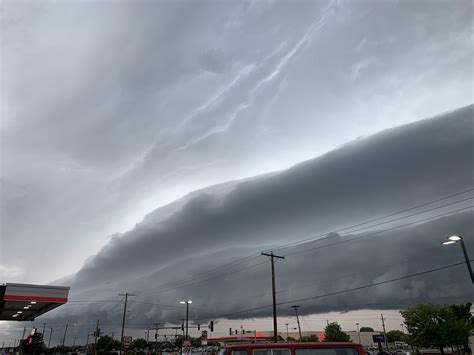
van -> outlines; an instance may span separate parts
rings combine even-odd
[[[280,343],[242,344],[227,346],[219,352],[219,355],[365,355],[365,349],[359,344],[344,342],[299,342],[297,343]]]

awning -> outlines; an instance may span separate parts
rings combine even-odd
[[[68,299],[69,287],[38,285],[8,283],[0,286],[0,320],[19,321],[32,321],[37,317],[61,305],[66,303]]]

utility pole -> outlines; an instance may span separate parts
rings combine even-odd
[[[45,331],[46,323],[43,323],[43,329],[42,334],[44,339]]]
[[[149,330],[151,329],[148,329],[146,333],[146,340],[147,346],[146,351],[146,355],[148,355],[149,351]]]
[[[26,327],[24,327],[21,339],[22,341],[25,337]]]
[[[123,340],[124,334],[124,330],[126,317],[126,313],[128,298],[128,296],[134,296],[132,295],[127,292],[124,294],[118,294],[121,296],[125,296],[124,304],[124,308],[121,333],[121,339],[120,337],[121,342],[120,355],[122,355],[122,354],[124,347]]]
[[[99,320],[97,320],[96,327],[96,329],[94,333],[94,354],[97,354],[97,339],[99,336]]]
[[[298,308],[301,306],[297,305],[292,305],[294,306],[290,306],[295,309],[297,321],[299,333],[299,340],[301,343],[302,339],[302,336],[300,324],[299,319]]]
[[[285,326],[286,326],[287,340],[288,341],[289,334],[289,330],[288,329],[289,323],[286,323]]]
[[[383,314],[381,314],[382,325],[383,327],[383,331],[385,342],[386,350],[388,350],[388,341],[387,339],[385,326]]]
[[[63,338],[62,342],[62,346],[65,346],[66,334],[67,334],[68,324],[66,324],[66,325]]]
[[[73,337],[73,346],[74,348],[75,344],[77,337]]]
[[[50,347],[51,339],[53,331],[53,329],[51,326],[50,331],[50,332],[48,344],[48,350]]]
[[[278,259],[284,259],[284,256],[279,256],[275,255],[272,250],[270,254],[262,252],[261,255],[267,256],[270,257],[271,261],[272,283],[272,290],[273,312],[273,318],[274,338],[274,342],[277,343],[278,341],[277,323],[276,304],[276,296],[275,275],[275,268],[274,266],[275,262],[275,258]]]
[[[154,345],[155,349],[155,353],[157,353],[157,345],[158,339],[157,341],[158,337],[158,325],[160,324],[156,323],[154,324],[155,326],[155,347]]]

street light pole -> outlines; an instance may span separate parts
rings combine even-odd
[[[357,322],[356,324],[357,328],[359,343],[360,345],[361,343],[361,339],[359,327],[359,323]]]
[[[180,304],[186,304],[186,316],[185,333],[185,338],[187,341],[188,337],[188,330],[189,312],[189,304],[193,303],[192,302],[191,300],[187,300],[185,301],[180,301]]]
[[[68,324],[66,324],[66,325],[63,338],[62,343],[63,348],[65,345],[66,336],[68,327]]]
[[[50,328],[50,332],[48,344],[48,350],[50,347],[52,334],[53,332],[53,328]]]
[[[289,323],[284,324],[286,325],[287,340],[288,341],[289,334],[289,330],[288,329]]]
[[[298,327],[299,335],[299,341],[301,342],[302,340],[302,336],[300,324],[299,319],[298,309],[300,306],[298,305],[294,305],[290,307],[294,308],[296,315]]]
[[[450,235],[446,240],[442,242],[442,245],[447,245],[459,243],[461,247],[465,260],[471,280],[471,281],[474,285],[474,276],[470,260],[467,251],[464,241],[462,237],[457,235]]]

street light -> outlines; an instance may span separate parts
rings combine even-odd
[[[360,333],[359,324],[358,321],[356,324],[357,328],[359,343],[360,345],[361,343],[361,337]]]
[[[471,280],[471,281],[474,285],[474,276],[470,261],[464,241],[462,237],[457,235],[452,235],[446,238],[446,240],[442,242],[442,245],[447,245],[459,243],[461,246],[464,256]]]
[[[185,339],[188,339],[188,328],[189,310],[189,304],[193,303],[192,302],[191,300],[187,300],[185,301],[181,301],[178,303],[182,304],[186,304],[186,322],[185,335]]]

